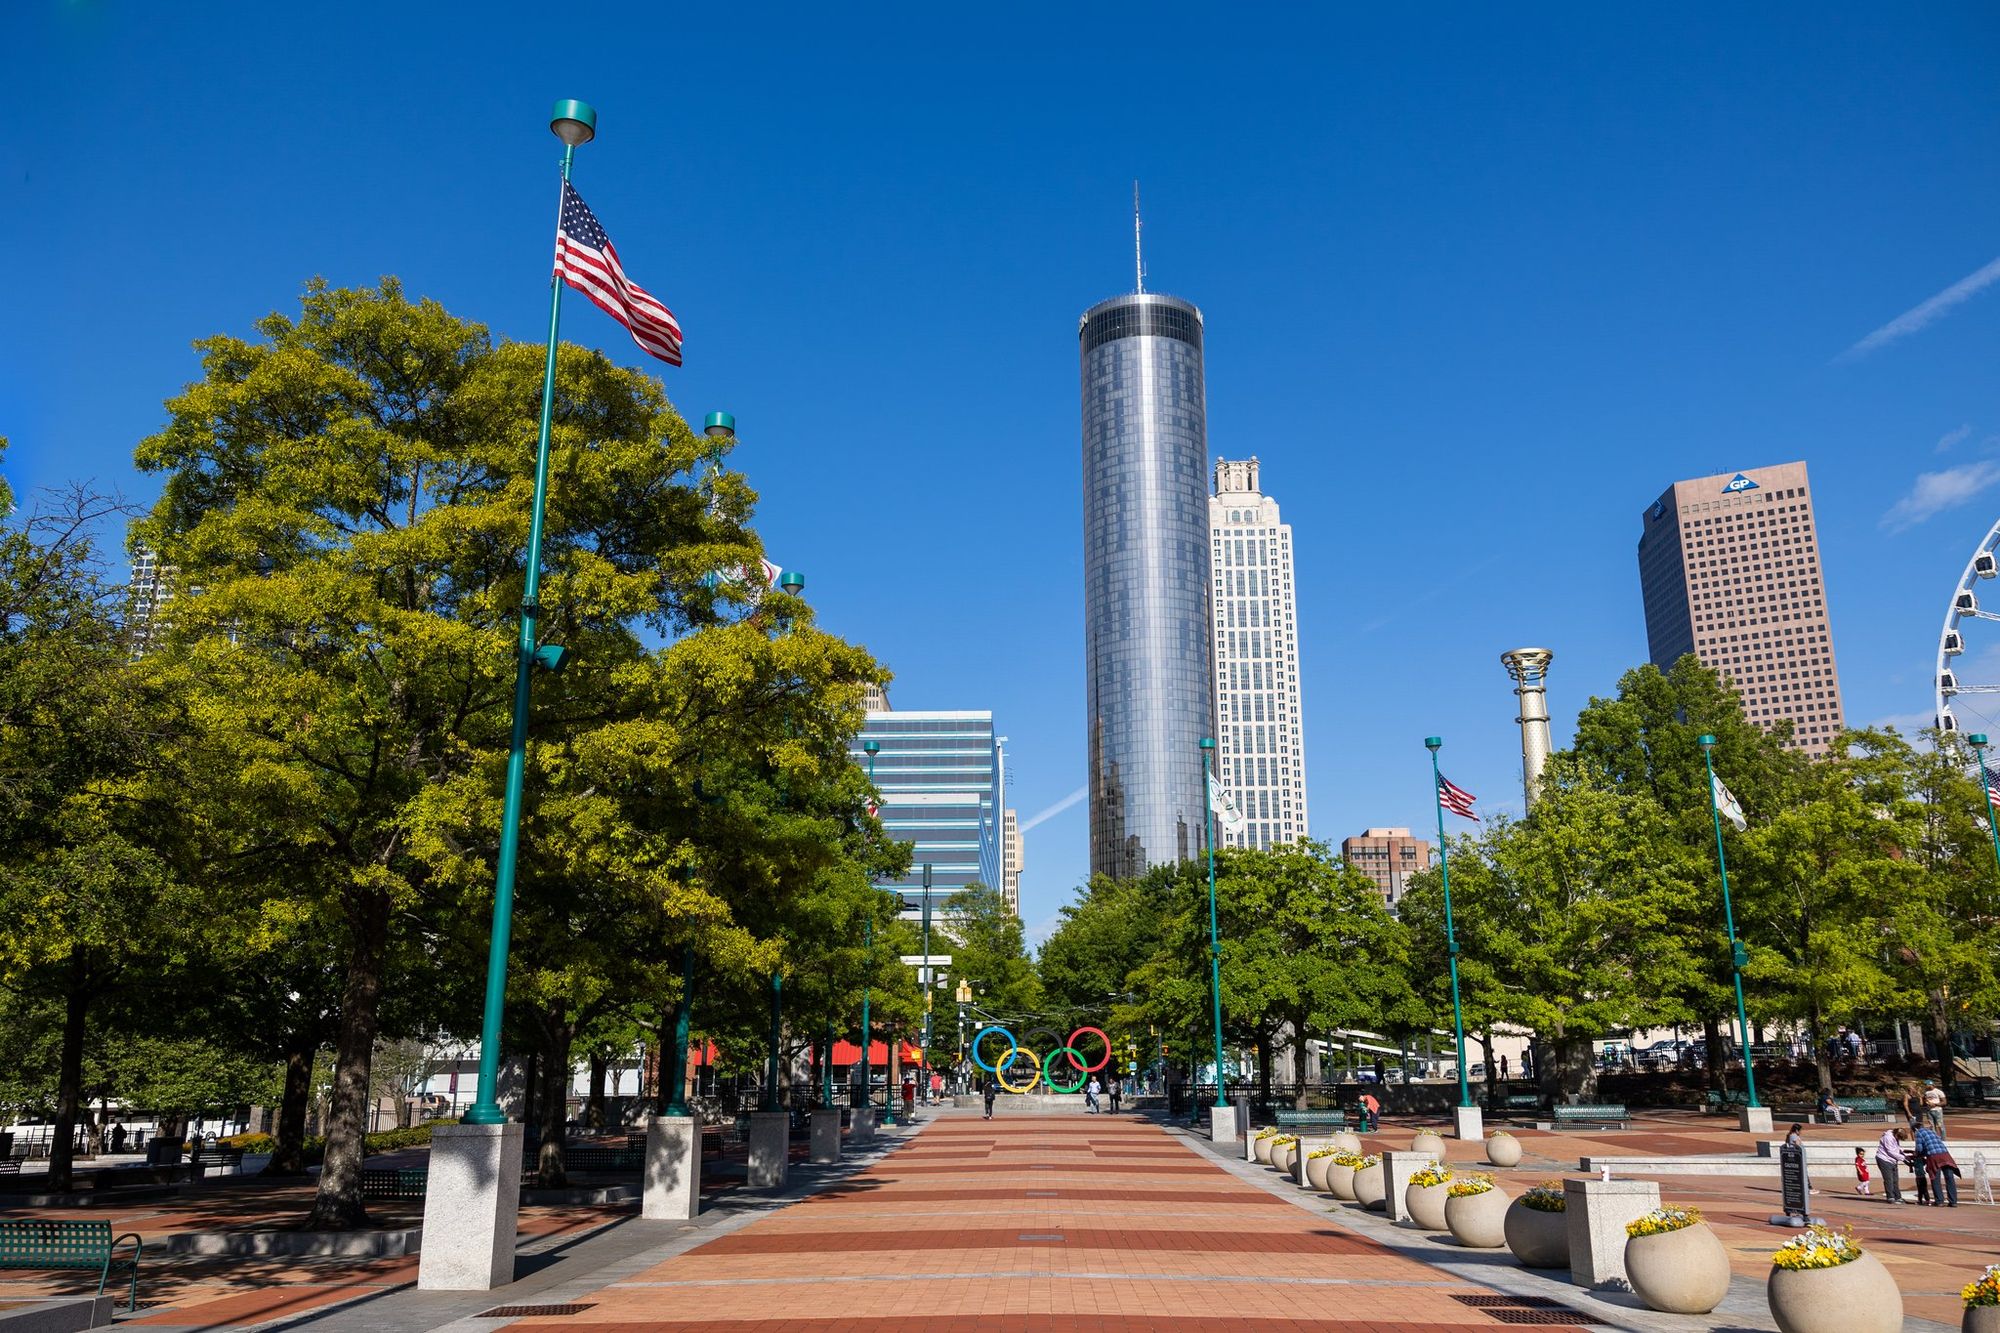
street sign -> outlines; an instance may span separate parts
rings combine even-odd
[[[900,961],[906,965],[921,967],[942,967],[950,965],[954,958],[950,955],[920,955],[900,955]]]

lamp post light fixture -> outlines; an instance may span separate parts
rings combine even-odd
[[[1219,939],[1217,916],[1215,853],[1215,821],[1212,766],[1215,744],[1214,738],[1205,736],[1200,739],[1204,772],[1203,800],[1205,809],[1210,947],[1211,992],[1216,1074],[1215,1107],[1222,1108],[1229,1106],[1223,1064],[1223,1033],[1220,1002]]]
[[[928,1060],[932,1036],[932,1020],[934,989],[930,955],[930,932],[931,928],[933,865],[925,862],[922,869],[923,904],[922,909],[922,943],[921,950],[924,960],[920,970],[924,991],[923,1044],[920,1053],[920,1080],[918,1088],[919,1099],[929,1103],[929,1071]]]
[[[707,437],[718,439],[734,439],[736,432],[734,415],[726,411],[712,411],[705,416],[704,433]]]
[[[462,1119],[468,1124],[501,1125],[508,1119],[498,1103],[496,1086],[513,902],[518,868],[520,815],[523,803],[528,730],[534,674],[538,667],[558,671],[570,657],[560,646],[538,644],[537,624],[542,545],[548,480],[562,283],[552,272],[550,312],[538,430],[530,522],[516,654],[516,674],[482,1022],[477,1097]],[[554,105],[549,128],[564,145],[560,175],[565,186],[570,178],[575,148],[595,138],[596,112],[585,102],[565,98]]]
[[[779,579],[779,587],[783,592],[795,596],[802,594],[805,586],[805,580],[802,574],[795,571],[785,571]]]
[[[1739,1023],[1739,1036],[1744,1064],[1746,1101],[1749,1108],[1760,1108],[1754,1076],[1754,1061],[1741,971],[1748,958],[1734,928],[1732,903],[1727,875],[1726,860],[1712,755],[1715,739],[1714,735],[1704,733],[1699,736],[1709,783],[1711,810],[1725,913],[1725,921],[1731,953],[1731,964]]]
[[[1995,803],[1993,795],[1994,781],[1989,773],[1984,756],[1984,750],[1989,742],[1985,733],[1973,733],[1966,737],[1975,754],[1979,770],[1979,777],[1987,808],[1989,829],[1995,850],[1996,868],[2000,870],[2000,820],[1996,819]]]
[[[1440,736],[1426,737],[1424,744],[1432,756],[1434,773],[1433,792],[1438,824],[1441,879],[1446,931],[1450,982],[1452,995],[1460,1099],[1458,1105],[1463,1108],[1473,1106],[1470,1095],[1458,965],[1459,950],[1456,940],[1449,884],[1448,861],[1443,820],[1443,806],[1437,795],[1441,788],[1441,776],[1438,765],[1438,753],[1442,743]]]

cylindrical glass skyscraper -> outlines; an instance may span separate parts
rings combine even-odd
[[[1208,596],[1210,563],[1202,317],[1195,305],[1151,292],[1105,300],[1084,313],[1080,323],[1089,802],[1092,872],[1126,878],[1203,852],[1205,831],[1201,737],[1214,735]]]

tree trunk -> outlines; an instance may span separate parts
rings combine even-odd
[[[294,1176],[304,1174],[303,1146],[314,1056],[319,1043],[295,1037],[285,1057],[285,1082],[275,1129],[275,1143],[272,1154],[262,1173],[277,1176]]]
[[[1937,1082],[1949,1094],[1954,1086],[1955,1063],[1951,1040],[1948,1012],[1941,996],[1933,993],[1926,1017],[1926,1031],[1937,1052]]]
[[[1821,1012],[1815,1007],[1810,1016],[1810,1026],[1813,1055],[1819,1090],[1823,1093],[1831,1093],[1833,1089],[1833,1074],[1832,1057],[1823,1035],[1824,1026]]]
[[[1273,1058],[1272,1039],[1267,1033],[1259,1032],[1256,1041],[1260,1102],[1266,1105],[1270,1103],[1272,1095],[1271,1089]],[[1218,1062],[1218,1074],[1220,1078],[1220,1066]]]
[[[324,1166],[307,1226],[309,1230],[342,1231],[365,1226],[368,1212],[361,1191],[365,1125],[369,1109],[372,1055],[378,1031],[390,905],[380,894],[357,892],[349,910],[352,938],[337,1030],[334,1078],[327,1121]]]
[[[1561,1104],[1572,1098],[1587,1098],[1594,1093],[1596,1074],[1591,1041],[1556,1032],[1540,1040],[1538,1050],[1544,1058],[1537,1061],[1537,1072],[1543,1093],[1554,1104]]]
[[[544,1046],[539,1072],[539,1087],[532,1090],[540,1136],[537,1160],[537,1179],[542,1188],[564,1188],[567,1184],[565,1146],[567,1095],[571,1069],[570,1052],[573,1030],[563,1019],[561,1009],[552,1009],[543,1016]]]
[[[1498,1106],[1500,1102],[1500,1089],[1498,1068],[1493,1043],[1493,1034],[1490,1026],[1479,1030],[1477,1034],[1483,1053],[1487,1098],[1489,1106]]]
[[[1706,1063],[1706,1087],[1721,1092],[1726,1086],[1725,1076],[1727,1059],[1726,1048],[1726,1037],[1720,1020],[1713,1015],[1704,1018],[1703,1023]],[[1750,1054],[1747,1049],[1744,1053],[1747,1070]]]
[[[56,1192],[67,1192],[73,1184],[74,1138],[80,1107],[85,1027],[90,988],[74,983],[65,997],[65,1012],[61,1042],[57,1106],[52,1131],[47,1188]]]
[[[592,1130],[602,1130],[606,1122],[606,1088],[608,1068],[608,1060],[601,1050],[592,1052],[589,1057],[589,1096],[586,1123]]]

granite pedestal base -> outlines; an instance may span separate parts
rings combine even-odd
[[[783,1188],[787,1179],[790,1124],[789,1112],[754,1112],[750,1117],[749,1147],[746,1184],[750,1189],[768,1189]]]
[[[423,1238],[418,1279],[420,1290],[488,1290],[513,1282],[525,1128],[519,1121],[496,1125],[440,1125],[433,1130],[425,1198]]]
[[[1740,1129],[1747,1133],[1768,1135],[1773,1132],[1773,1121],[1772,1110],[1768,1106],[1750,1107],[1740,1107],[1739,1122]]]
[[[856,1146],[870,1144],[875,1140],[877,1129],[876,1110],[871,1106],[857,1106],[850,1111],[850,1139]]]
[[[1454,1137],[1462,1141],[1467,1140],[1478,1141],[1484,1138],[1482,1109],[1477,1106],[1459,1106],[1452,1109]]]
[[[1630,1287],[1623,1262],[1627,1239],[1626,1224],[1661,1206],[1658,1182],[1627,1180],[1568,1179],[1564,1182],[1566,1218],[1572,1282],[1587,1288],[1614,1287],[1622,1290]]]
[[[811,1120],[810,1161],[816,1164],[830,1164],[839,1162],[842,1148],[841,1119],[838,1109],[821,1108],[813,1113]]]
[[[1410,1219],[1405,1197],[1410,1177],[1436,1161],[1432,1154],[1407,1151],[1390,1151],[1382,1154],[1382,1168],[1385,1191],[1385,1211],[1391,1221],[1400,1223]]]
[[[643,1180],[642,1217],[657,1220],[691,1220],[699,1214],[701,1179],[701,1128],[693,1117],[655,1115],[648,1124]]]
[[[1210,1136],[1212,1142],[1226,1142],[1241,1136],[1241,1127],[1237,1124],[1236,1109],[1232,1106],[1218,1106],[1210,1108]]]

